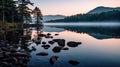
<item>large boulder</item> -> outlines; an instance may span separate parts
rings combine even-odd
[[[81,45],[81,42],[77,42],[71,41],[66,44],[70,47],[77,47],[80,43]]]

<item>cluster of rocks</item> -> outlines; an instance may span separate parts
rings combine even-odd
[[[30,54],[28,54],[32,51],[36,51],[37,50],[34,45],[33,47],[32,45],[32,49],[30,50],[27,48],[28,44],[29,41],[27,41],[31,39],[32,38],[28,35],[26,36],[21,36],[20,41],[21,39],[21,44],[23,44],[23,46],[14,44],[15,43],[9,43],[6,41],[0,41],[0,67],[27,67],[27,64],[29,61]],[[66,48],[65,45],[66,47],[66,43],[65,39],[53,39],[53,36],[49,33],[45,34],[38,34],[38,36],[37,40],[31,40],[38,45],[38,44],[42,44],[41,47],[45,48],[43,49],[48,49],[52,46],[50,45],[54,45],[54,43],[57,43],[57,45],[52,48],[52,50],[54,53],[58,53],[62,51],[60,50],[68,50],[70,49],[68,47],[72,47],[76,47],[82,43],[80,42],[76,42],[72,41],[68,42],[67,43],[68,48],[67,46]],[[49,61],[52,66],[56,61],[57,61],[59,57],[57,56],[52,56]],[[35,54],[38,56],[46,56],[50,55],[46,52],[40,52]],[[40,39],[42,38],[41,37],[50,38],[51,38],[50,42],[49,40],[48,43],[44,41],[42,43]],[[76,65],[80,63],[74,60],[71,60],[67,62],[73,65]],[[60,34],[55,34],[55,36],[57,36]],[[31,32],[26,32],[29,33]]]
[[[46,34],[40,34],[37,36],[48,38],[52,38],[54,37],[50,35],[52,34],[48,33]]]
[[[54,53],[57,53],[61,51],[62,50],[69,50],[69,48],[67,47],[65,47],[65,40],[63,39],[54,39],[51,41],[49,42],[55,43],[53,42],[57,42],[58,46],[56,46],[52,49]],[[77,42],[72,41],[68,42],[67,41],[67,46],[72,47],[76,47],[81,44],[81,42]]]
[[[0,67],[27,67],[27,63],[29,62],[29,52],[24,50],[20,51],[19,49],[18,51],[19,46],[14,44],[10,44],[6,41],[0,41]]]
[[[65,47],[65,40],[63,39],[54,39],[50,41],[47,42],[50,44],[46,44],[46,42],[42,42],[43,45],[40,46],[43,47],[45,49],[49,49],[51,44],[52,45],[55,43],[59,44],[52,49],[52,50],[54,53],[58,53],[62,50],[69,50],[69,48],[67,47]],[[72,47],[78,47],[79,44],[80,46],[81,42],[77,42],[71,41],[69,42],[67,42],[67,46]]]
[[[52,38],[50,41],[46,42],[44,42],[44,41],[40,43],[42,44],[41,47],[45,48],[43,49],[48,49],[52,46],[50,45],[54,45],[54,43],[57,43],[57,45],[52,48],[52,50],[54,53],[58,53],[62,51],[60,50],[69,50],[68,46],[69,47],[79,47],[77,46],[81,44],[81,42],[70,41],[66,43],[66,42],[65,39],[53,39],[53,35],[52,37],[50,33],[46,33],[48,34],[40,34],[38,35],[39,37]],[[49,61],[52,66],[55,62],[56,62],[59,57],[57,56],[52,56]],[[42,56],[46,56],[50,55],[46,52],[40,52],[35,55]],[[71,64],[73,65],[75,65],[79,64],[79,62],[74,60],[70,60],[70,61],[67,62]],[[60,34],[55,34],[55,36],[58,36]],[[65,47],[66,45],[67,44],[68,47]]]

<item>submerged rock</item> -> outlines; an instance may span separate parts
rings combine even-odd
[[[42,42],[42,44],[46,44],[46,42]]]
[[[68,60],[68,63],[74,65],[78,65],[79,63],[79,62],[74,60],[70,60],[69,62]]]
[[[60,52],[63,47],[61,46],[57,46],[55,47],[51,50],[55,53],[56,53]]]
[[[44,34],[39,34],[38,36],[43,37],[47,36]]]
[[[55,36],[58,36],[60,34],[55,34]]]
[[[45,38],[50,38],[50,36],[46,35]]]
[[[43,45],[41,46],[45,49],[47,49],[51,46],[49,45]]]
[[[61,49],[63,50],[69,50],[69,48],[65,47],[63,48]]]
[[[48,33],[46,34],[49,36],[52,34]]]
[[[54,44],[56,42],[52,41],[48,41],[49,44]]]
[[[37,45],[42,43],[39,41],[35,41],[35,42]]]
[[[53,41],[57,42],[59,46],[60,46],[64,47],[65,45],[65,40],[63,39],[53,39]]]
[[[50,36],[50,38],[53,38],[53,36]]]
[[[54,42],[57,42],[62,39],[53,39]]]
[[[33,45],[32,47],[32,50],[35,51],[36,51],[36,49]]]
[[[51,65],[52,65],[57,61],[58,57],[59,56],[52,56],[49,61]]]
[[[71,41],[66,44],[70,47],[77,47],[80,43],[81,45],[81,42],[77,42]]]
[[[41,53],[37,53],[36,55],[43,56],[47,56],[49,54],[45,52],[39,52]]]

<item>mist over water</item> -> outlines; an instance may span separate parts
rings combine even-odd
[[[64,25],[71,26],[120,26],[120,22],[74,22],[68,23],[70,22],[66,23],[62,22],[54,23],[50,22],[52,23],[45,23],[43,24],[50,26],[51,25],[55,26],[53,25],[58,26],[66,26]]]

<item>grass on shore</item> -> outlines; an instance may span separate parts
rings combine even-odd
[[[20,24],[22,23],[14,23],[4,22],[4,24],[1,20],[0,22],[0,27],[8,27],[6,28],[14,27]]]
[[[20,23],[19,21],[19,23],[15,23],[14,21],[14,23],[4,22],[4,23],[0,21],[0,29],[1,27],[4,28],[13,28],[18,27],[19,28],[23,25],[23,27],[36,27],[43,26],[43,24],[24,24]]]

